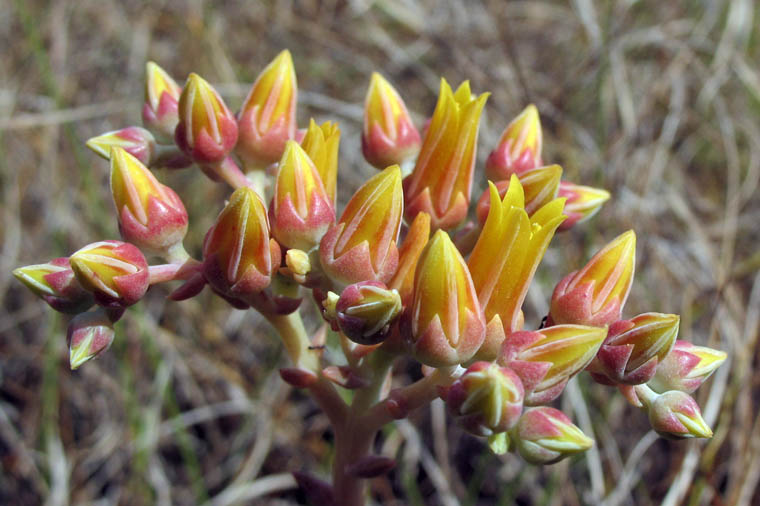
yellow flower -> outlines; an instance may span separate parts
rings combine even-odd
[[[325,122],[319,127],[312,118],[301,145],[301,146],[313,162],[319,174],[331,202],[335,202],[337,179],[340,130],[336,122]]]

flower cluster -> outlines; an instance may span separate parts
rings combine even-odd
[[[291,54],[284,50],[260,73],[237,114],[233,114],[215,88],[195,73],[181,86],[155,63],[147,63],[143,127],[133,126],[92,138],[86,145],[110,162],[111,190],[123,241],[103,240],[84,247],[70,256],[14,270],[15,276],[57,311],[75,314],[68,333],[72,369],[106,350],[114,338],[113,323],[154,284],[181,281],[169,297],[177,301],[198,295],[206,286],[234,307],[257,309],[278,329],[294,364],[282,371],[282,378],[300,388],[310,388],[337,428],[371,426],[370,439],[381,425],[441,396],[453,417],[470,433],[487,439],[494,451],[514,450],[530,463],[548,464],[589,448],[593,442],[561,412],[546,405],[558,397],[572,377],[587,369],[597,382],[618,387],[631,403],[646,410],[654,430],[671,437],[709,437],[711,433],[690,394],[727,358],[723,352],[677,340],[679,316],[651,312],[624,319],[623,310],[634,279],[636,242],[634,231],[624,232],[596,253],[586,265],[562,278],[554,289],[547,318],[541,328],[525,328],[523,305],[527,291],[553,236],[591,218],[611,195],[606,191],[563,180],[560,165],[544,163],[542,130],[537,107],[530,105],[508,125],[486,160],[487,189],[472,207],[479,124],[489,94],[473,94],[467,80],[454,89],[442,78],[437,103],[422,136],[398,91],[380,74],[370,76],[360,145],[365,159],[379,171],[357,190],[339,214],[335,202],[340,132],[337,123],[312,121],[301,131],[296,122],[297,82]],[[193,167],[234,189],[205,236],[201,259],[191,259],[182,245],[189,219],[180,197],[153,174],[154,169]],[[351,477],[365,478],[388,463],[380,457],[344,466],[338,454],[333,494],[347,501],[352,497]],[[389,391],[387,387],[393,363],[407,356],[420,362],[426,375],[416,383]],[[297,311],[307,295],[323,308],[324,325],[310,338]],[[334,332],[346,357],[338,364],[329,364],[319,351],[329,331]],[[335,386],[357,390],[351,407],[334,394]],[[152,258],[163,258],[166,263],[148,264]]]

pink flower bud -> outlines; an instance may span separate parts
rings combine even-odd
[[[78,314],[70,321],[67,332],[67,341],[70,353],[69,359],[71,369],[75,370],[83,364],[99,355],[110,347],[115,335],[112,322],[101,308],[90,312]]]
[[[561,393],[569,379],[584,369],[596,355],[607,333],[607,329],[603,328],[574,325],[558,325],[537,331],[519,331],[508,335],[504,343],[498,360],[500,364],[510,368],[520,377],[525,389],[525,404],[530,405],[545,404],[557,398]]]
[[[100,135],[89,139],[86,143],[87,147],[106,160],[110,160],[111,150],[117,147],[122,149],[131,155],[144,165],[150,166],[156,155],[156,143],[154,137],[148,130],[135,126],[131,126],[123,129],[109,132]]]
[[[585,186],[577,185],[567,181],[560,182],[558,196],[567,198],[564,211],[568,218],[561,226],[559,230],[567,230],[576,224],[584,222],[588,220],[596,214],[604,203],[610,198],[610,194],[606,190]]]
[[[337,223],[332,225],[320,243],[320,258],[323,270],[334,282],[345,285],[361,281],[373,281],[388,282],[393,275],[398,265],[398,250],[396,245],[403,213],[403,194],[400,167],[392,166],[377,174],[360,187],[348,203]]]
[[[680,318],[677,314],[644,313],[629,320],[623,320],[616,322],[610,326],[608,335],[594,360],[588,367],[595,379],[605,384],[616,384],[620,383],[633,385],[646,383],[652,378],[658,365],[670,352],[675,342],[678,331]]]
[[[513,174],[519,175],[528,170],[541,166],[542,133],[538,110],[534,105],[530,104],[507,126],[502,135],[496,148],[490,153],[486,162],[486,177],[493,181],[507,180]]]
[[[510,433],[514,445],[521,456],[530,463],[540,465],[553,464],[567,457],[587,450],[593,445],[594,441],[588,437],[563,413],[557,409],[545,406],[525,410],[516,427]]]
[[[278,161],[284,152],[286,141],[296,139],[296,120],[297,84],[295,71],[291,55],[288,50],[284,50],[263,70],[256,80],[244,102],[238,115],[240,138],[236,151],[249,165],[267,166]]]
[[[479,436],[487,436],[509,430],[517,423],[523,408],[524,389],[519,377],[512,370],[492,363],[480,361],[473,364],[445,391],[445,400],[450,411],[469,432]]]
[[[485,321],[470,274],[463,259],[446,232],[439,230],[428,243],[417,264],[412,302],[406,314],[408,319],[408,334],[411,339],[413,353],[416,359],[426,365],[438,367],[460,364],[470,359],[481,345],[485,335]]]
[[[664,437],[677,439],[690,438],[711,438],[713,433],[702,417],[700,408],[694,399],[684,392],[675,390],[666,392],[658,396],[647,407],[649,414],[649,419],[653,429]]]
[[[364,120],[362,135],[362,151],[366,160],[378,169],[383,169],[388,166],[401,163],[416,156],[420,149],[421,142],[419,133],[414,125],[403,101],[393,86],[378,73],[373,72],[365,101]]]
[[[120,306],[125,307],[133,304],[140,300],[147,290],[149,283],[148,264],[142,252],[133,244],[112,240],[107,240],[90,244],[76,252],[69,258],[70,265],[79,283],[93,294],[97,303],[106,306]]]
[[[35,294],[43,300],[54,309],[62,313],[77,314],[85,311],[94,304],[93,296],[78,283],[70,266],[68,257],[61,257],[44,264],[31,265],[18,268],[13,271],[14,276]]]
[[[113,198],[118,214],[121,234],[124,239],[153,252],[164,252],[182,241],[187,231],[188,216],[182,201],[172,189],[160,183],[142,163],[123,149],[115,146],[111,153],[111,168],[110,185]]]
[[[404,181],[404,194],[406,205],[406,217],[409,222],[421,211],[430,214],[433,229],[450,229],[456,227],[466,218],[471,195],[473,171],[476,157],[476,148],[480,117],[489,93],[473,97],[467,80],[454,93],[443,78],[438,101],[413,172]]]
[[[671,390],[679,390],[691,394],[726,360],[727,356],[725,352],[705,347],[695,345],[687,341],[677,340],[670,354],[669,352],[658,366],[655,375],[649,383],[651,387],[660,392]]]
[[[178,119],[178,102],[182,90],[170,75],[155,63],[151,61],[146,64],[145,102],[142,110],[143,122],[146,127],[154,131],[162,142],[173,142],[174,134]]]
[[[620,318],[622,308],[628,296],[634,275],[636,235],[632,230],[622,234],[603,248],[580,270],[569,274],[556,286],[552,298],[549,318],[554,323],[572,323],[599,326],[613,323]]]
[[[331,199],[327,194],[315,166],[301,147],[294,141],[288,141],[286,149],[280,162],[270,209],[270,214],[272,221],[272,233],[281,245],[308,251],[317,245],[329,226],[335,221],[335,213]]]
[[[252,295],[263,290],[270,284],[273,274],[280,265],[281,253],[279,246],[269,235],[269,225],[266,210],[258,194],[252,188],[244,187],[237,190],[232,194],[228,203],[219,215],[216,222],[208,232],[204,241],[203,250],[204,263],[203,268],[204,276],[215,291],[229,300],[237,300],[250,304]]]
[[[175,133],[175,142],[180,149],[200,164],[213,164],[220,163],[225,159],[237,142],[238,130],[236,120],[214,88],[197,74],[191,73],[179,99],[179,120]]]
[[[340,328],[348,338],[359,344],[372,345],[382,342],[389,334],[391,325],[402,310],[400,295],[396,290],[387,288],[384,284],[374,281],[366,281],[350,285],[343,290],[335,306],[336,319]]]

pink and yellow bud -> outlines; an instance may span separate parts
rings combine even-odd
[[[456,365],[470,360],[482,344],[485,334],[485,319],[471,277],[464,260],[446,232],[439,230],[431,239],[418,261],[415,275],[412,302],[407,312],[409,320],[409,333],[414,356],[422,363],[434,367]]]
[[[182,201],[173,190],[159,182],[151,172],[136,158],[120,147],[114,147],[110,153],[111,165],[110,185],[112,196],[118,213],[121,235],[128,241],[153,252],[164,252],[182,241],[187,231],[188,216]]]
[[[670,390],[679,390],[691,394],[726,360],[727,356],[725,352],[707,347],[697,346],[687,341],[677,340],[671,352],[659,364],[655,375],[648,384],[656,391],[663,392]]]
[[[76,370],[83,364],[101,354],[109,348],[114,338],[115,334],[112,321],[108,317],[105,311],[97,310],[76,315],[70,322],[67,331],[67,341],[69,348],[70,369]]]
[[[323,270],[333,281],[344,286],[361,281],[378,281],[387,283],[393,275],[398,265],[398,254],[397,243],[403,212],[403,193],[400,167],[396,165],[388,168],[369,179],[351,198],[337,223],[333,224],[320,242],[320,258]]]
[[[149,61],[146,66],[145,102],[142,110],[143,124],[157,135],[162,142],[172,142],[178,121],[178,104],[182,88],[175,82],[173,78],[154,62]]]
[[[694,438],[712,438],[713,432],[703,418],[699,406],[691,396],[684,392],[675,390],[666,392],[658,396],[646,406],[649,413],[649,420],[652,428],[662,436],[675,439]]]
[[[380,343],[389,335],[391,327],[402,310],[401,300],[398,291],[394,289],[390,289],[383,284],[375,281],[366,281],[350,285],[344,289],[335,305],[335,314],[337,323],[342,332],[350,339],[358,344],[371,345]]]
[[[541,465],[552,464],[574,454],[586,451],[593,446],[594,441],[583,433],[566,415],[557,409],[546,406],[542,406],[526,410],[521,417],[517,425],[510,433],[512,443],[523,459],[532,464]]]
[[[552,165],[529,170],[518,176],[524,192],[524,204],[526,213],[531,216],[539,209],[553,200],[557,197],[562,172],[562,168],[558,165]],[[479,199],[476,210],[477,217],[481,226],[485,223],[490,207],[490,192],[488,188]],[[496,181],[495,185],[501,198],[505,196],[511,180]]]
[[[311,160],[302,148],[294,141],[288,141],[286,149],[280,162],[274,190],[274,195],[270,205],[272,224],[272,234],[282,246],[308,251],[317,245],[329,226],[335,221],[335,213],[332,202],[324,188],[318,172]]]
[[[407,160],[415,157],[420,149],[421,139],[418,131],[414,125],[403,101],[391,84],[378,73],[373,72],[365,101],[364,122],[361,141],[363,155],[369,163],[379,169],[396,164],[401,164]]]
[[[75,314],[85,311],[94,304],[93,296],[81,287],[75,278],[67,257],[61,257],[44,264],[31,265],[14,269],[13,274],[17,279],[54,309],[62,313]]]
[[[496,186],[490,183],[490,211],[468,261],[468,265],[488,326],[484,343],[477,356],[479,360],[494,360],[507,334],[522,329],[523,318],[521,310],[529,285],[555,231],[564,218],[562,214],[563,199],[553,199],[529,217],[525,209],[525,197],[518,177],[513,175],[503,199],[499,198]]]
[[[621,311],[627,299],[632,283],[634,274],[636,235],[631,229],[619,236],[594,255],[587,265],[581,269],[566,276],[556,287],[552,297],[549,318],[551,323],[572,323],[598,326],[610,324],[620,319]]]
[[[433,229],[450,229],[456,227],[466,218],[470,199],[480,116],[488,96],[488,92],[473,98],[467,80],[454,92],[443,78],[438,101],[413,172],[404,181],[407,220],[411,221],[420,211],[430,213]]]
[[[673,314],[645,313],[628,320],[620,320],[610,325],[608,336],[594,360],[589,366],[589,370],[596,380],[604,384],[624,384],[633,385],[642,384],[652,379],[658,366],[672,350],[678,333],[680,317]]]
[[[93,243],[77,251],[69,259],[70,265],[80,285],[93,294],[97,303],[106,306],[118,306],[125,307],[133,304],[140,300],[147,290],[149,283],[148,264],[142,252],[133,244],[112,240]]]
[[[238,136],[238,127],[234,116],[229,110],[215,89],[206,81],[195,73],[191,73],[182,91],[179,101],[179,120],[175,132],[175,142],[180,149],[200,164],[216,164],[221,162],[225,159],[237,142]]]
[[[508,125],[502,134],[497,146],[489,155],[486,162],[486,176],[491,180],[496,181],[508,179],[512,174],[520,175],[526,171],[541,166],[542,132],[538,109],[531,103]]]
[[[238,114],[238,122],[240,133],[240,141],[235,150],[247,164],[263,167],[276,162],[281,158],[288,140],[295,139],[297,126],[296,120],[297,84],[295,71],[291,55],[288,50],[284,50],[262,71],[254,83]]]
[[[575,184],[568,181],[562,181],[559,186],[559,196],[567,198],[564,212],[569,218],[561,225],[560,230],[566,230],[578,223],[585,222],[596,214],[604,203],[610,198],[610,194],[606,190],[585,186]]]
[[[398,267],[388,286],[399,291],[403,303],[406,307],[411,299],[414,286],[414,278],[417,264],[421,254],[428,242],[430,235],[430,217],[427,213],[421,212],[415,218],[410,226],[399,250],[399,260]]]
[[[489,436],[509,430],[518,422],[523,408],[524,389],[519,377],[511,370],[493,363],[480,361],[470,366],[445,392],[445,400],[449,410],[469,432],[479,436]]]
[[[561,393],[569,379],[584,369],[596,355],[607,334],[607,328],[576,325],[559,325],[535,331],[520,331],[509,334],[504,342],[498,359],[499,363],[514,370],[521,379],[525,389],[525,403],[529,405],[544,404],[556,399]]]
[[[302,141],[301,146],[314,164],[319,174],[331,202],[335,202],[337,179],[340,130],[337,123],[327,121],[320,126],[312,119]]]
[[[123,129],[109,132],[100,135],[89,139],[86,143],[87,147],[106,160],[110,160],[112,148],[121,148],[135,158],[144,165],[149,166],[155,158],[156,144],[154,137],[148,130],[135,126],[131,126]]]
[[[265,206],[256,192],[252,188],[244,187],[236,190],[231,196],[229,201],[206,236],[203,247],[203,270],[205,278],[215,291],[229,299],[241,301],[248,303],[252,296],[269,286],[273,274],[280,265],[281,257],[280,248],[276,241],[269,236],[269,225]]]

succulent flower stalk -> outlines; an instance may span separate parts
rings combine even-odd
[[[500,199],[495,185],[490,184],[490,212],[468,261],[468,265],[488,326],[484,343],[477,356],[483,360],[494,360],[498,354],[501,344],[509,333],[521,329],[523,321],[521,308],[534,274],[557,228],[565,218],[562,214],[563,199],[554,199],[546,204],[529,218],[525,209],[523,189],[517,176],[513,175],[504,198]]]
[[[398,165],[389,167],[374,176],[358,189],[346,206],[338,222],[332,225],[320,243],[320,258],[323,270],[335,282],[343,286],[362,281],[373,281],[388,282],[398,267],[398,254],[397,243],[403,212],[403,194],[400,169]]]
[[[320,126],[312,119],[302,141],[301,146],[313,162],[319,174],[331,202],[335,203],[337,180],[338,160],[340,137],[340,130],[337,123],[327,121]]]
[[[508,125],[502,134],[497,147],[490,153],[486,162],[486,175],[488,179],[495,181],[506,180],[513,174],[520,175],[526,171],[541,166],[542,132],[538,109],[531,103]]]
[[[485,319],[471,277],[464,260],[446,232],[439,230],[432,238],[421,255],[417,264],[412,302],[408,312],[411,345],[415,358],[425,365],[439,367],[459,364],[471,359],[482,343],[485,336]]]
[[[594,360],[589,366],[589,370],[597,381],[606,384],[624,384],[633,385],[645,383],[653,377],[658,366],[671,351],[676,341],[680,319],[677,314],[645,313],[628,320],[620,320],[610,325],[608,335]]]
[[[101,354],[110,347],[115,335],[113,323],[104,310],[100,309],[76,315],[69,323],[67,331],[67,341],[69,348],[70,369],[76,370],[83,364]]]
[[[268,287],[275,271],[280,266],[281,256],[280,247],[274,239],[270,239],[268,219],[265,206],[258,195],[253,189],[245,187],[235,191],[206,236],[203,247],[203,270],[205,278],[214,290],[232,300],[249,303],[252,296]]]
[[[526,213],[531,216],[539,209],[553,200],[557,197],[562,172],[562,168],[557,164],[529,170],[519,175],[519,181],[523,188],[525,208]],[[476,210],[478,221],[481,226],[485,223],[490,207],[490,189],[487,189],[479,199]],[[501,198],[505,196],[512,178],[494,183]]]
[[[566,276],[556,287],[552,297],[549,318],[552,323],[572,323],[599,326],[613,323],[620,318],[621,312],[629,293],[634,274],[636,237],[634,232],[630,230],[622,234],[604,247],[581,269]]]
[[[282,157],[287,141],[296,138],[296,120],[297,84],[295,71],[291,55],[288,50],[284,50],[259,74],[243,104],[238,115],[238,124],[240,132],[240,140],[235,150],[248,166],[263,167],[276,162]]]
[[[335,317],[339,327],[347,337],[358,344],[371,345],[380,343],[388,336],[391,326],[401,312],[401,299],[397,290],[388,288],[384,284],[374,281],[368,281],[350,285],[343,290],[335,306]]]
[[[69,262],[77,280],[83,288],[93,293],[96,302],[101,305],[109,307],[125,307],[133,304],[140,300],[147,290],[149,283],[149,274],[147,262],[141,251],[133,244],[112,240],[107,240],[90,244],[71,255]]]
[[[479,436],[489,436],[509,430],[517,423],[523,408],[524,389],[519,376],[509,369],[490,362],[479,361],[473,364],[445,391],[445,400],[449,410],[469,432]]]
[[[316,168],[304,150],[294,141],[288,141],[287,146],[280,162],[272,200],[270,206],[270,214],[272,221],[272,234],[282,246],[308,251],[317,245],[329,226],[336,220],[332,200],[326,192]]]
[[[154,62],[149,61],[146,66],[145,101],[142,111],[143,123],[149,129],[163,142],[173,142],[175,129],[178,122],[178,103],[182,89],[169,74]]]
[[[654,377],[649,381],[648,385],[658,392],[664,392],[670,390],[679,390],[691,394],[726,360],[727,356],[725,352],[707,347],[697,346],[687,341],[677,340],[670,354],[669,352],[658,366]]]
[[[498,359],[499,363],[514,370],[521,379],[525,389],[525,404],[530,405],[544,404],[556,399],[561,393],[569,379],[584,369],[596,355],[607,334],[607,328],[574,325],[559,325],[535,331],[520,331],[509,334],[504,342]]]
[[[379,169],[396,164],[400,165],[407,160],[416,156],[420,149],[421,139],[418,131],[414,125],[403,101],[398,93],[389,82],[378,73],[374,72],[371,78],[370,85],[365,99],[364,120],[361,140],[364,157],[369,163]]]
[[[178,108],[179,120],[175,132],[175,142],[179,148],[198,163],[204,165],[212,165],[222,163],[238,141],[238,127],[234,116],[229,110],[216,90],[206,81],[195,73],[191,73],[180,96]]]
[[[35,294],[43,300],[54,309],[62,313],[75,314],[85,311],[95,303],[91,293],[81,287],[75,278],[74,273],[70,266],[68,257],[61,257],[44,264],[31,265],[18,268],[13,271],[14,276]]]
[[[532,464],[543,465],[552,464],[574,454],[586,451],[593,445],[594,441],[583,433],[566,415],[557,409],[546,406],[542,406],[526,410],[521,417],[517,425],[510,433],[512,443],[523,459]]]
[[[489,94],[485,93],[474,98],[466,80],[454,93],[446,81],[442,78],[439,98],[413,171],[404,181],[407,220],[411,221],[421,211],[430,214],[433,229],[450,229],[459,225],[466,217],[470,199],[480,116]]]
[[[579,223],[582,223],[588,220],[596,214],[604,203],[610,198],[610,194],[606,190],[585,186],[575,184],[568,181],[561,181],[559,186],[558,195],[567,199],[564,212],[569,218],[561,225],[560,230],[566,230]]]
[[[110,155],[111,165],[110,186],[113,199],[118,215],[121,234],[125,240],[133,243],[142,248],[155,252],[164,252],[182,241],[187,231],[188,223],[188,216],[182,201],[173,190],[159,182],[151,172],[136,158],[120,147],[113,147]]]

